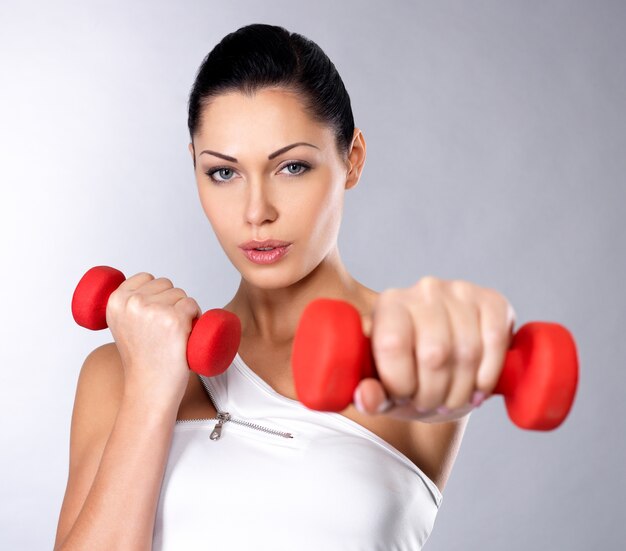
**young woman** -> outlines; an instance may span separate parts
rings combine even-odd
[[[362,132],[354,126],[349,96],[332,62],[313,41],[277,26],[253,24],[227,35],[202,62],[189,98],[190,151],[202,207],[224,251],[241,275],[240,287],[225,309],[238,315],[242,325],[241,347],[231,366],[221,375],[209,379],[188,370],[186,345],[193,319],[202,313],[198,303],[168,279],[141,272],[129,278],[110,296],[106,319],[114,340],[89,353],[79,375],[71,428],[69,477],[56,534],[55,550],[175,550],[216,549],[417,550],[429,537],[471,410],[494,390],[512,334],[514,311],[506,299],[496,291],[463,281],[421,277],[410,287],[375,292],[353,278],[341,260],[337,243],[345,192],[356,186],[364,166],[366,147]],[[350,301],[361,314],[365,333],[370,336],[380,379],[362,380],[351,405],[341,412],[313,411],[297,401],[290,364],[292,341],[305,305],[320,296]]]

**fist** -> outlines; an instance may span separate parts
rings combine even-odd
[[[384,414],[403,419],[417,419],[428,422],[450,421],[464,416],[490,395],[498,382],[506,354],[512,340],[516,313],[504,296],[492,289],[481,287],[462,280],[444,280],[427,275],[409,288],[391,288],[380,293],[371,314],[363,318],[364,332],[369,337],[379,379],[364,378],[355,389],[354,402],[358,409],[369,414]]]
[[[193,320],[203,314],[199,305],[181,289],[174,286],[167,277],[155,278],[152,274],[141,272],[127,279],[110,295],[106,308],[106,319],[119,351],[125,373],[125,390],[141,399],[146,398],[153,403],[164,404],[179,403],[182,399],[189,377],[189,369],[186,352],[188,339],[192,329]]]

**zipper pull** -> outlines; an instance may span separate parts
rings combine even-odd
[[[222,427],[224,422],[228,421],[230,418],[230,414],[227,412],[218,412],[218,417],[219,421],[215,426],[210,436],[210,440],[217,440],[221,437],[221,433]]]

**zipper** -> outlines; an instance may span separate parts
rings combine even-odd
[[[177,420],[176,423],[195,422],[199,421],[216,420],[218,421],[214,427],[209,437],[211,440],[216,441],[220,439],[224,423],[229,421],[258,430],[286,438],[294,438],[291,433],[275,430],[253,423],[232,417],[229,412],[220,411],[220,408],[218,407],[211,390],[202,377],[200,377],[202,383],[208,394],[211,401],[217,412],[217,417],[200,419],[195,419]]]

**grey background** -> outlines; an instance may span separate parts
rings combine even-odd
[[[201,59],[225,34],[251,22],[277,23],[317,41],[335,63],[351,96],[356,123],[367,139],[367,161],[359,186],[347,194],[339,248],[350,272],[375,290],[410,285],[425,275],[467,280],[502,291],[516,309],[519,325],[534,320],[559,321],[577,338],[581,368],[579,392],[569,419],[557,430],[546,434],[519,430],[508,421],[501,397],[493,397],[472,414],[427,550],[550,550],[617,549],[626,541],[626,424],[623,417],[626,304],[624,289],[626,62],[626,11],[624,2],[485,2],[131,2],[40,2],[2,2],[0,13],[2,191],[0,201],[1,281],[0,411],[2,423],[0,549],[51,550],[67,476],[70,420],[77,377],[86,354],[112,337],[108,331],[91,332],[74,324],[69,305],[77,281],[90,266],[108,263],[128,275],[143,271],[170,278],[207,309],[225,305],[237,288],[239,276],[222,251],[199,204],[187,145],[186,98]]]

